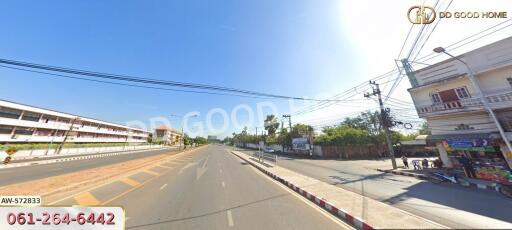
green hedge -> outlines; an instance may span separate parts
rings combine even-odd
[[[25,150],[42,149],[46,149],[49,147],[49,143],[21,143],[19,144],[0,144],[0,151],[4,151],[10,146],[11,146],[15,147],[18,151]],[[123,142],[124,143],[68,143],[64,144],[64,148],[76,148],[97,147],[107,147],[124,146],[127,144]],[[57,143],[54,143],[50,146],[51,149],[55,149],[61,144]],[[149,143],[132,143],[127,145],[130,145],[128,146],[139,145],[146,145]]]

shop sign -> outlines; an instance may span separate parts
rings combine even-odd
[[[308,139],[306,138],[293,138],[292,141],[293,149],[302,150],[308,150]]]
[[[477,138],[475,139],[447,139],[443,144],[453,150],[459,150],[476,151],[491,152],[495,152],[495,151],[494,147],[490,146],[489,145],[490,141],[488,139],[482,138]]]

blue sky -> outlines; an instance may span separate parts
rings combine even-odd
[[[424,1],[397,0],[391,5],[389,1],[293,0],[145,1],[51,1],[3,1],[0,10],[0,58],[80,69],[168,80],[208,84],[285,95],[324,98],[338,93],[394,68],[397,57],[411,24],[405,17],[410,6]],[[124,124],[136,120],[148,123],[151,118],[198,111],[200,116],[191,120],[205,123],[207,112],[220,107],[229,114],[240,105],[246,105],[255,111],[257,104],[268,100],[163,91],[109,85],[58,78],[0,68],[0,99],[22,103]],[[443,20],[420,53],[419,57],[431,53],[434,47],[450,44],[504,20],[473,20],[462,23],[458,20]],[[375,101],[357,101],[349,105],[337,105],[293,118],[293,122],[306,122],[314,118],[317,123],[340,120],[344,117],[376,106]],[[492,11],[511,9],[512,2],[505,0],[466,0],[453,2],[449,9],[463,11],[487,10]],[[512,27],[490,37],[452,51],[458,54],[512,35]],[[405,79],[391,96],[403,100],[411,100],[407,90],[409,84]],[[262,126],[262,121],[256,120],[249,125],[249,114],[242,111],[236,114],[237,121],[251,127]],[[278,108],[280,114],[289,113],[288,101],[271,100]],[[405,51],[409,50],[421,27],[416,26],[405,46]],[[220,126],[223,120],[220,116],[213,116],[213,124]],[[230,120],[229,128],[221,136],[237,131]],[[171,126],[180,127],[180,120],[174,119]],[[450,5],[450,0],[441,0],[441,6]],[[435,0],[427,0],[426,4],[434,5]],[[412,117],[416,113],[411,103]]]
[[[261,0],[239,1],[186,1],[54,1],[50,4],[39,1],[3,1],[0,17],[2,28],[0,51],[1,58],[81,69],[170,80],[209,84],[294,96],[313,96],[323,93],[328,95],[337,91],[339,78],[347,79],[346,84],[351,84],[352,66],[350,45],[346,42],[336,6],[337,1],[283,1]],[[172,113],[181,114],[191,111],[200,111],[203,117],[209,109],[218,107],[230,112],[233,107],[241,103],[254,107],[261,99],[242,98],[162,91],[116,86],[51,77],[37,74],[8,70],[1,68],[0,98],[13,101],[120,123],[132,120],[146,120],[154,116],[165,116]],[[246,119],[245,113],[240,113],[240,120]],[[277,100],[279,106],[288,102]]]

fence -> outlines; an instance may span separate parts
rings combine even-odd
[[[136,150],[153,149],[162,148],[165,146],[159,145],[127,145],[125,146],[119,146],[93,147],[63,148],[59,155],[69,155],[86,154],[90,154],[111,152],[130,151]],[[56,155],[56,148],[44,148],[30,149],[20,150],[13,155],[14,159],[19,158],[35,157],[44,156],[51,156]]]

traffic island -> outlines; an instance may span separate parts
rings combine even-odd
[[[265,174],[285,185],[317,205],[326,210],[343,221],[352,225],[358,229],[402,229],[406,228],[411,229],[442,229],[447,227],[406,212],[392,206],[358,194],[298,173],[281,167],[277,164],[272,167],[268,167],[250,159],[249,155],[236,151],[232,151],[232,153],[261,171]]]
[[[106,183],[121,178],[126,174],[146,167],[150,167],[166,160],[173,159],[187,153],[203,148],[204,146],[176,152],[163,153],[158,155],[142,158],[95,168],[65,174],[41,179],[13,184],[0,187],[0,194],[5,195],[39,195],[42,197],[44,204],[49,204],[64,197],[94,186]],[[22,168],[17,170],[23,170]]]

